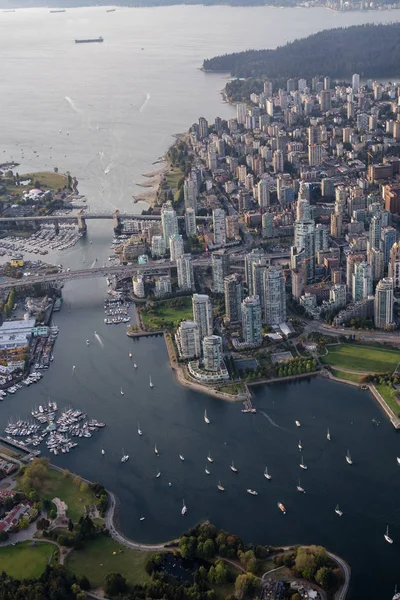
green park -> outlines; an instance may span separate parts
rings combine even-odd
[[[153,303],[150,306],[140,307],[140,315],[144,328],[151,331],[158,331],[169,328],[178,327],[182,320],[191,320],[193,317],[192,302],[192,298],[185,296]]]
[[[330,365],[339,369],[363,373],[383,373],[392,372],[396,369],[400,362],[400,351],[398,350],[385,347],[369,346],[365,346],[354,344],[341,344],[333,345],[326,345],[327,353],[320,357],[321,362],[327,365]]]
[[[1,571],[5,572],[9,575],[17,579],[29,579],[39,577],[43,572],[45,568],[58,554],[58,548],[53,544],[45,542],[38,542],[26,541],[13,545],[5,546],[0,548],[0,561]]]

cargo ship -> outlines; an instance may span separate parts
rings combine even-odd
[[[75,42],[76,44],[81,43],[99,43],[104,41],[103,37],[99,36],[101,37],[89,39],[75,39]]]

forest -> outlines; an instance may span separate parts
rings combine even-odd
[[[247,78],[252,77],[267,77],[271,80],[296,77],[308,78],[321,75],[339,78],[348,77],[357,72],[363,77],[393,77],[399,73],[400,45],[400,22],[389,24],[370,24],[326,30],[302,39],[296,40],[274,50],[247,50],[243,52],[228,54],[204,60],[203,67],[205,71],[230,72],[233,77]]]

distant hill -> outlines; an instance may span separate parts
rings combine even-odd
[[[267,77],[273,79],[297,77],[312,77],[319,75],[341,78],[347,77],[354,73],[358,73],[364,77],[393,77],[400,74],[400,23],[387,24],[371,24],[326,30],[302,39],[296,40],[274,50],[252,50],[220,56],[204,60],[203,67],[206,71],[218,71],[229,72],[236,77]]]
[[[107,6],[111,5],[129,7],[152,7],[156,6],[187,5],[211,5],[248,6],[262,6],[267,4],[288,5],[295,5],[298,0],[0,0],[0,9],[14,9],[32,7],[69,8],[87,6]]]

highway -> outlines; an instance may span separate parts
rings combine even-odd
[[[134,220],[148,220],[161,221],[161,215],[146,215],[122,213],[100,212],[92,211],[94,212],[85,212],[62,215],[29,216],[22,217],[18,216],[0,217],[0,224],[3,223],[34,222],[75,221],[79,218],[83,218],[84,220],[105,219],[111,220],[117,217],[120,221],[125,219]],[[212,220],[212,216],[196,216],[196,221],[203,222]],[[178,220],[183,220],[185,216],[177,216]]]

